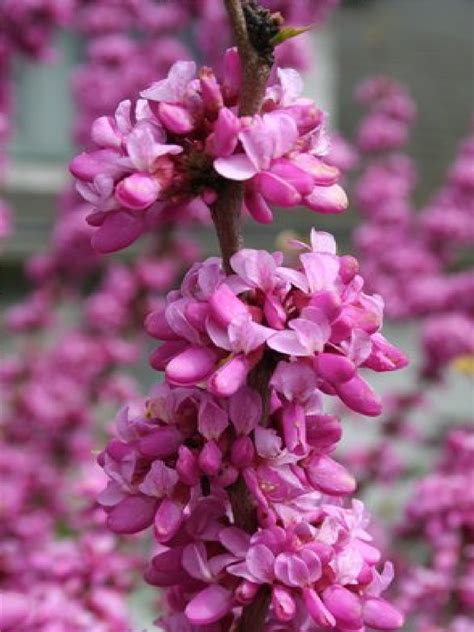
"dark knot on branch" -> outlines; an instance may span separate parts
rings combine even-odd
[[[272,65],[274,60],[274,46],[271,42],[279,32],[283,23],[283,19],[280,13],[273,13],[269,10],[260,6],[256,0],[250,0],[242,5],[246,23],[249,41],[259,55],[267,64]]]

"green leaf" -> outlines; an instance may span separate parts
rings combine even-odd
[[[296,27],[290,26],[281,28],[277,35],[276,35],[270,40],[270,44],[275,47],[280,44],[287,40],[297,36],[312,29],[314,25],[310,25],[305,27]]]

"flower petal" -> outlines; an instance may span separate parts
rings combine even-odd
[[[214,169],[223,177],[231,180],[242,181],[248,180],[257,174],[257,170],[246,155],[242,153],[243,154],[235,154],[228,157],[221,157],[214,161]]]
[[[232,593],[219,585],[212,585],[199,592],[188,604],[185,610],[186,616],[191,623],[198,626],[208,625],[218,621],[224,617],[232,609]]]

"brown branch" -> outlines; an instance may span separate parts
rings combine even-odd
[[[240,54],[248,53],[248,49],[249,43],[246,23],[241,0],[224,0],[225,5],[232,28],[235,40]]]
[[[242,82],[239,112],[241,116],[252,116],[259,110],[265,94],[266,86],[273,62],[272,55],[268,53],[268,45],[269,33],[267,41],[260,42],[261,46],[257,48],[250,40],[243,4],[243,1],[248,14],[255,12],[256,18],[259,11],[264,14],[261,20],[266,19],[276,30],[280,20],[279,16],[273,17],[268,11],[262,10],[253,3],[246,0],[224,0],[231,23],[241,61],[242,73]]]
[[[251,116],[258,112],[261,106],[265,93],[266,86],[272,65],[272,61],[268,54],[268,48],[260,51],[251,43],[247,27],[245,15],[241,0],[224,0],[227,11],[229,16],[240,57],[242,70],[242,83],[239,110],[240,116]],[[211,208],[212,217],[216,230],[222,255],[224,268],[228,274],[232,271],[229,263],[231,256],[241,248],[243,241],[241,231],[241,212],[243,201],[244,187],[240,182],[224,181],[218,194],[218,198]],[[246,10],[250,11],[253,6],[249,4]]]
[[[230,264],[230,258],[234,254],[242,247],[243,241],[241,230],[241,212],[243,201],[244,190],[242,185],[238,182],[226,181],[220,189],[217,200],[211,207],[211,214],[217,235],[222,256],[224,269],[227,274],[233,273]]]
[[[241,0],[224,0],[232,26],[240,57],[242,70],[242,82],[239,112],[241,116],[254,115],[259,110],[265,94],[266,85],[271,69],[271,62],[266,54],[262,55],[251,43],[247,29],[246,20]],[[224,268],[227,273],[231,273],[230,262],[230,257],[241,248],[243,241],[241,231],[241,214],[244,192],[244,186],[237,182],[225,181],[222,185],[218,198],[211,208],[212,217],[216,230],[222,255]]]
[[[273,61],[272,48],[269,44],[270,38],[280,24],[279,16],[273,16],[267,11],[259,7],[254,0],[224,0],[238,48],[242,71],[242,82],[239,109],[240,116],[252,116],[260,110],[265,94],[266,87]],[[241,212],[244,194],[244,184],[236,182],[223,181],[216,201],[211,208],[212,217],[219,242],[224,268],[227,274],[231,273],[230,258],[242,247],[243,241],[241,231]],[[257,514],[250,494],[241,476],[230,491],[230,496],[235,524],[250,533],[255,532],[258,527]],[[240,620],[232,629],[236,632],[260,632],[264,626],[270,602],[270,589],[264,586],[260,589],[252,603],[243,608]],[[250,377],[253,387],[261,394],[263,403],[267,401],[268,385],[270,373],[262,367],[256,367]],[[265,404],[265,417],[267,408]]]

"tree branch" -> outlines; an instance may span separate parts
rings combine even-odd
[[[233,272],[230,266],[230,258],[234,254],[242,247],[243,241],[241,230],[241,211],[243,202],[244,190],[243,186],[238,182],[226,181],[221,188],[217,199],[211,207],[211,214],[217,235],[222,256],[224,269],[227,275]]]
[[[238,48],[242,71],[242,82],[239,109],[240,116],[252,116],[260,110],[265,94],[266,86],[273,63],[272,48],[269,41],[280,26],[281,20],[256,4],[255,0],[224,0]],[[227,274],[231,273],[230,258],[242,247],[243,241],[241,231],[241,215],[244,193],[244,184],[236,182],[224,181],[217,199],[211,208],[212,217],[219,242],[224,268]],[[230,492],[231,503],[236,525],[250,533],[254,533],[258,526],[256,511],[244,481],[241,476]],[[243,608],[241,619],[236,625],[236,632],[260,632],[264,626],[269,605],[271,593],[268,587],[262,587],[251,604]],[[266,402],[269,378],[256,368],[251,376],[253,385],[262,397],[262,401]]]
[[[242,72],[242,82],[239,109],[240,116],[251,116],[259,112],[265,93],[266,86],[272,65],[272,56],[268,54],[268,42],[262,42],[261,50],[257,49],[251,41],[247,27],[246,16],[255,12],[255,20],[270,21],[274,29],[279,22],[278,18],[273,18],[270,13],[257,7],[253,2],[245,5],[245,13],[241,0],[224,0],[230,20],[240,57]],[[241,231],[241,211],[243,202],[244,188],[243,184],[237,182],[225,181],[219,191],[218,198],[211,208],[212,217],[216,230],[222,255],[224,268],[227,273],[231,273],[230,262],[230,257],[241,248],[243,241]],[[265,32],[271,33],[267,26]]]

